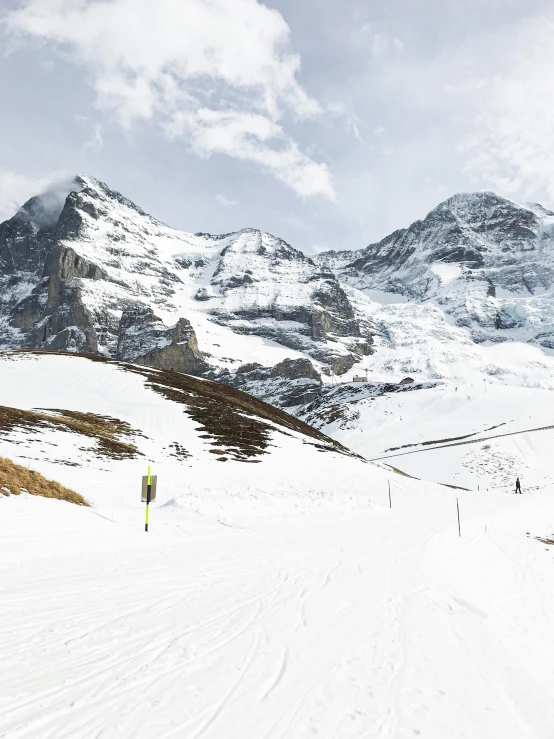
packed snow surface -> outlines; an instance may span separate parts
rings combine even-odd
[[[455,497],[448,491],[395,493],[393,510],[375,506],[373,511],[253,519],[246,514],[231,527],[201,522],[159,499],[148,535],[142,532],[139,502],[134,521],[102,518],[102,506],[91,512],[60,503],[26,497],[3,500],[0,527],[3,544],[2,673],[0,730],[5,737],[307,737],[390,737],[548,739],[554,734],[552,639],[552,552],[524,533],[542,531],[554,512],[550,496],[461,495],[462,539],[457,536]],[[386,495],[375,488],[371,494],[376,503]]]
[[[129,460],[104,459],[87,439],[51,429],[18,429],[0,435],[0,453],[86,495],[90,509],[25,495],[0,498],[3,586],[0,622],[0,735],[13,739],[125,739],[281,737],[475,739],[550,739],[554,734],[554,664],[552,660],[553,550],[533,537],[551,535],[554,528],[554,485],[546,478],[520,496],[508,485],[464,491],[413,479],[336,452],[321,452],[299,433],[275,426],[269,451],[257,464],[215,460],[207,441],[181,405],[151,391],[142,377],[120,366],[71,356],[9,355],[0,357],[0,405],[24,409],[63,409],[118,418],[143,434],[134,439],[143,457]],[[506,395],[491,387],[471,401],[481,413],[472,421],[464,412],[467,387],[448,397],[433,389],[404,394],[427,424],[417,436],[413,427],[398,442],[425,440],[436,423],[450,423],[453,434],[505,418]],[[513,416],[527,411],[547,421],[546,394],[530,389],[514,393]],[[144,532],[144,505],[140,503],[140,478],[149,463],[158,477],[158,499],[151,507],[149,533]],[[398,429],[378,416],[373,417],[383,437],[370,448],[390,447]],[[171,441],[179,441],[191,456],[177,460],[167,452]],[[440,452],[427,452],[388,460],[402,470],[407,460]],[[442,483],[452,483],[448,460],[438,463]],[[456,496],[460,504],[462,537],[457,536]],[[386,479],[391,480],[391,509]],[[538,445],[536,459],[547,449]]]

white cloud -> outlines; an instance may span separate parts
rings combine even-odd
[[[300,58],[290,51],[290,29],[280,13],[255,0],[157,0],[154,4],[149,0],[21,0],[21,7],[6,15],[7,28],[15,35],[33,37],[53,43],[88,70],[99,107],[113,112],[123,127],[128,127],[138,120],[158,120],[172,136],[185,136],[200,155],[220,153],[255,162],[273,174],[303,197],[318,195],[334,198],[329,168],[310,159],[285,132],[283,121],[288,115],[303,121],[321,114],[321,107],[297,82]]]
[[[214,199],[222,206],[227,208],[234,207],[238,204],[236,200],[231,199],[221,193],[216,194]]]
[[[11,218],[28,199],[39,194],[48,189],[51,185],[67,176],[65,172],[58,172],[35,178],[20,174],[7,170],[0,170],[0,222]]]
[[[378,58],[387,56],[404,51],[404,44],[400,38],[386,30],[376,30],[372,23],[367,22],[357,28],[351,33],[352,42],[355,46],[368,48],[372,57]]]
[[[391,53],[403,51],[404,47],[403,42],[398,38],[388,33],[381,32],[372,34],[370,49],[371,47],[371,52],[374,57],[381,57]]]
[[[194,150],[200,157],[207,157],[214,153],[224,153],[236,158],[254,162],[291,188],[302,198],[321,194],[333,201],[335,197],[327,164],[315,162],[300,150],[296,144],[285,135],[281,126],[263,115],[229,110],[217,111],[203,107],[195,113],[176,113],[167,128],[169,135],[176,136],[187,135]],[[267,141],[278,141],[278,147],[268,146]]]
[[[90,137],[85,143],[83,147],[85,149],[92,149],[99,150],[103,148],[103,144],[102,125],[97,122],[94,126],[92,133]]]
[[[501,52],[502,69],[495,74],[479,81],[479,111],[460,149],[467,157],[465,172],[475,181],[507,193],[527,198],[548,196],[554,200],[554,147],[553,143],[554,119],[554,55],[554,20],[540,16],[519,27],[513,35],[503,39]]]
[[[373,130],[383,142],[382,153],[388,160],[383,178],[393,165],[408,182],[416,170],[419,194],[425,191],[419,185],[426,177],[455,189],[490,189],[518,199],[543,201],[548,206],[554,198],[554,147],[551,140],[554,127],[554,11],[550,8],[547,13],[528,17],[514,16],[498,24],[479,27],[479,33],[464,34],[451,43],[443,43],[431,53],[414,52],[413,40],[403,53],[373,59],[370,82],[378,89],[386,119],[386,137],[380,126]],[[368,38],[372,28],[368,25],[364,32]]]

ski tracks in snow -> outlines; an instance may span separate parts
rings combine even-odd
[[[413,737],[452,739],[532,739],[550,739],[554,734],[552,713],[554,669],[546,659],[552,601],[544,550],[526,538],[521,544],[521,505],[529,505],[530,517],[544,518],[547,506],[513,496],[498,514],[496,498],[484,515],[481,507],[464,504],[464,537],[458,538],[449,494],[391,510],[256,522],[254,529],[221,527],[185,537],[170,529],[147,538],[104,531],[102,547],[82,546],[74,557],[43,553],[48,566],[37,574],[32,567],[5,570],[0,648],[4,658],[0,689],[0,736],[9,739],[237,739],[245,737],[298,739],[313,735],[337,739],[406,739]]]

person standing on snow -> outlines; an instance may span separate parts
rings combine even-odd
[[[521,484],[519,478],[520,477],[517,477],[516,482],[516,495],[517,493],[521,494]]]

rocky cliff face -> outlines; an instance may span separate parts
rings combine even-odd
[[[369,293],[373,290],[402,295],[414,301],[431,301],[455,319],[456,325],[469,328],[475,341],[501,341],[510,338],[505,329],[526,329],[526,338],[550,346],[554,340],[548,328],[554,306],[550,294],[554,281],[554,213],[537,204],[523,206],[488,192],[456,195],[438,206],[423,219],[358,252],[330,252],[318,256],[318,261],[336,272],[341,281]]]
[[[283,241],[268,234],[248,229],[231,236],[221,253],[217,267],[210,281],[210,286],[217,298],[211,311],[213,319],[231,327],[238,333],[254,334],[270,339],[291,349],[308,354],[333,371],[333,366],[342,361],[351,367],[359,355],[371,353],[371,331],[355,314],[352,306],[334,274],[322,268],[309,258]]]
[[[293,411],[315,400],[319,395],[323,385],[321,377],[309,359],[287,359],[272,367],[265,367],[257,362],[241,366],[235,373],[220,376],[219,380],[264,400],[281,408]]]
[[[372,329],[362,315],[358,317],[335,276],[280,239],[252,229],[219,236],[178,232],[153,219],[124,197],[90,177],[77,177],[68,187],[67,195],[53,206],[49,196],[34,197],[14,217],[0,226],[0,345],[10,348],[19,346],[95,353],[198,375],[217,376],[240,366],[245,361],[232,336],[253,336],[313,359],[323,372],[343,372],[372,351]],[[214,340],[218,325],[224,344]]]

